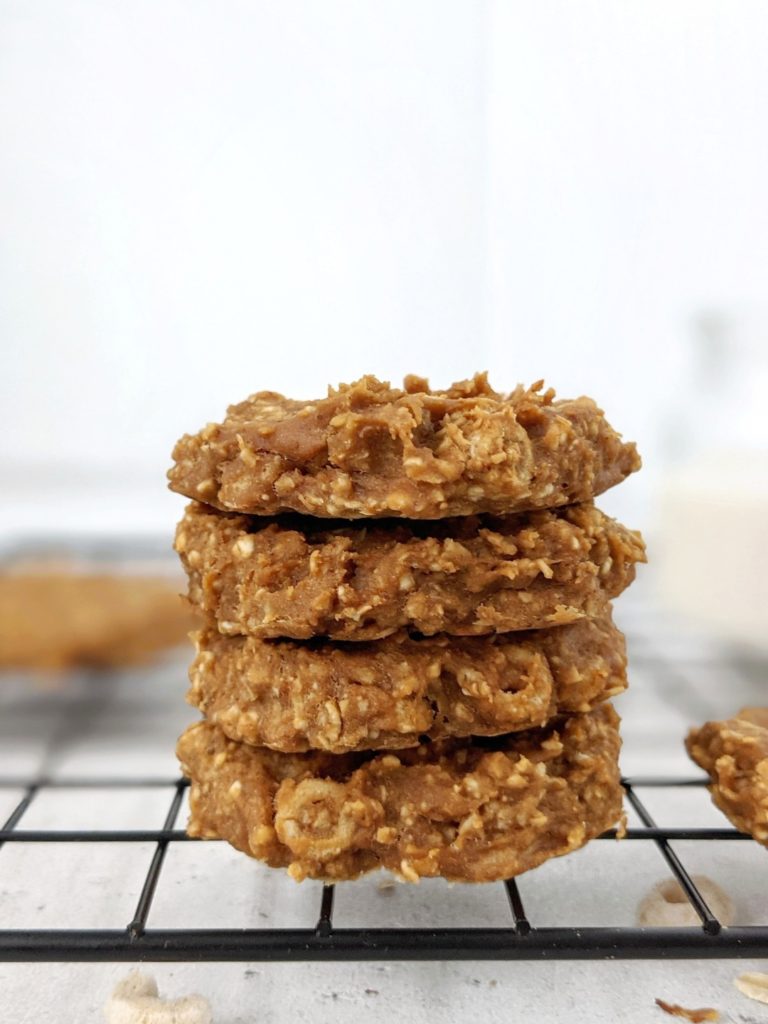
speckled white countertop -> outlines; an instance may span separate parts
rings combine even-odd
[[[768,1008],[743,997],[732,984],[742,970],[768,970],[768,961],[698,961],[243,964],[147,964],[143,969],[156,976],[163,995],[177,996],[196,991],[209,997],[217,1024],[308,1022],[457,1022],[480,1017],[489,1023],[525,1020],[636,1024],[670,1019],[654,1006],[655,996],[690,1007],[714,1006],[735,1023],[768,1021]],[[174,738],[195,714],[184,704],[186,652],[178,652],[151,670],[124,672],[108,677],[86,674],[42,686],[11,676],[0,682],[0,776],[22,779],[44,771],[55,777],[175,777]],[[617,618],[630,634],[631,689],[617,704],[624,718],[623,771],[629,775],[695,775],[681,742],[690,722],[723,715],[748,702],[765,701],[765,667],[736,660],[705,638],[683,634],[647,603],[642,582],[617,605]],[[124,926],[131,917],[153,847],[130,848],[122,844],[38,846],[13,843],[0,850],[0,927]],[[319,888],[315,882],[298,885],[220,844],[172,844],[149,917],[149,927],[308,926],[316,919]],[[527,912],[534,924],[633,924],[638,900],[669,872],[653,844],[601,842],[531,872],[518,880]],[[336,887],[335,925],[507,925],[508,907],[502,886],[452,887],[437,881],[382,890],[378,877]],[[102,1020],[102,1007],[114,984],[132,968],[124,964],[0,964],[0,986],[5,1018],[16,1024],[88,1024]],[[172,789],[125,790],[117,797],[84,790],[50,790],[34,802],[22,821],[25,828],[98,827],[160,827]],[[734,900],[738,923],[768,923],[768,855],[753,843],[679,844],[687,866],[718,881]],[[702,790],[642,791],[642,795],[660,823],[724,823]],[[0,790],[0,819],[8,814],[22,791]]]

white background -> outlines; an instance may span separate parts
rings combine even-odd
[[[264,387],[308,397],[367,371],[395,380],[413,370],[441,385],[487,366],[500,390],[544,376],[564,396],[587,391],[603,404],[617,427],[640,443],[648,469],[614,500],[637,508],[631,525],[645,525],[666,438],[689,404],[692,321],[702,310],[760,302],[768,279],[768,62],[765,58],[768,4],[746,0],[523,2],[311,2],[4,0],[0,3],[0,470],[11,498],[1,525],[17,532],[55,522],[71,527],[166,530],[181,506],[163,487],[173,439],[221,416],[226,405]]]

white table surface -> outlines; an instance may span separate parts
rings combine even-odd
[[[744,970],[768,970],[768,961],[671,961],[282,964],[149,964],[142,968],[157,978],[162,993],[172,997],[199,991],[210,999],[217,1024],[288,1022],[409,1022],[481,1020],[506,1024],[523,1020],[629,1024],[669,1020],[654,1004],[655,996],[690,1007],[714,1006],[738,1024],[768,1020],[768,1007],[744,998],[733,986],[733,978]],[[186,651],[170,654],[158,668],[101,676],[84,674],[44,686],[13,675],[0,681],[0,775],[23,779],[43,770],[53,776],[175,776],[174,739],[195,714],[184,702]],[[696,775],[681,746],[690,723],[726,715],[745,703],[766,702],[766,667],[736,661],[713,642],[685,634],[646,603],[641,583],[617,605],[617,618],[630,635],[631,689],[617,704],[624,718],[623,771],[628,775]],[[104,844],[84,858],[78,848],[7,844],[0,852],[0,927],[61,927],[72,923],[122,926],[131,916],[151,852]],[[166,927],[310,924],[317,915],[318,883],[297,884],[219,844],[179,844],[170,850],[148,923]],[[638,899],[669,872],[653,845],[600,842],[520,877],[520,890],[532,923],[633,924]],[[132,969],[126,964],[0,964],[0,991],[5,1018],[15,1024],[88,1024],[102,1020],[102,1007],[114,984]],[[371,922],[413,925],[509,922],[502,886],[452,887],[435,880],[382,892],[375,877],[337,887],[335,924]],[[128,790],[115,802],[93,793],[60,791],[34,802],[23,821],[24,827],[160,826],[172,792]],[[739,923],[768,923],[768,854],[752,843],[717,843],[683,851],[688,865],[714,879],[732,896]],[[642,791],[661,824],[686,819],[725,824],[702,790]],[[20,792],[0,789],[0,818],[9,813]]]

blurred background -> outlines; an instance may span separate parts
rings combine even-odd
[[[765,59],[768,7],[760,0],[652,0],[618,5],[607,2],[290,2],[1,0],[0,13],[0,272],[2,537],[69,533],[169,537],[183,502],[165,490],[164,475],[175,438],[221,416],[227,404],[265,387],[307,398],[368,371],[395,381],[415,371],[441,386],[486,367],[499,390],[543,377],[564,397],[591,393],[645,456],[645,471],[601,502],[650,538],[652,562],[647,574],[667,598],[715,621],[750,622],[749,637],[765,633],[768,428],[763,399],[768,371],[768,63]]]

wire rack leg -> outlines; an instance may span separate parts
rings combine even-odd
[[[145,879],[134,916],[128,927],[129,936],[134,940],[143,935],[147,919],[167,850],[170,837],[164,836],[158,842]],[[176,784],[173,798],[163,826],[163,833],[170,833],[174,827],[183,798],[185,785],[180,782]]]
[[[721,924],[712,912],[699,890],[666,839],[661,837],[653,839],[688,899],[701,919],[703,930],[710,935],[717,935],[721,929]],[[625,781],[624,785],[628,800],[646,827],[655,828],[656,823],[645,806],[635,792],[632,786]]]
[[[38,783],[33,783],[27,787],[24,797],[18,803],[8,818],[0,829],[0,832],[10,832],[14,830],[35,797],[40,787]],[[1,849],[4,841],[0,839],[0,847]]]
[[[335,888],[333,884],[324,884],[322,890],[320,912],[316,928],[316,935],[327,938],[332,934],[332,918]]]
[[[527,918],[521,896],[515,878],[505,880],[505,886],[517,933],[522,936],[526,936],[530,934],[531,926]]]

